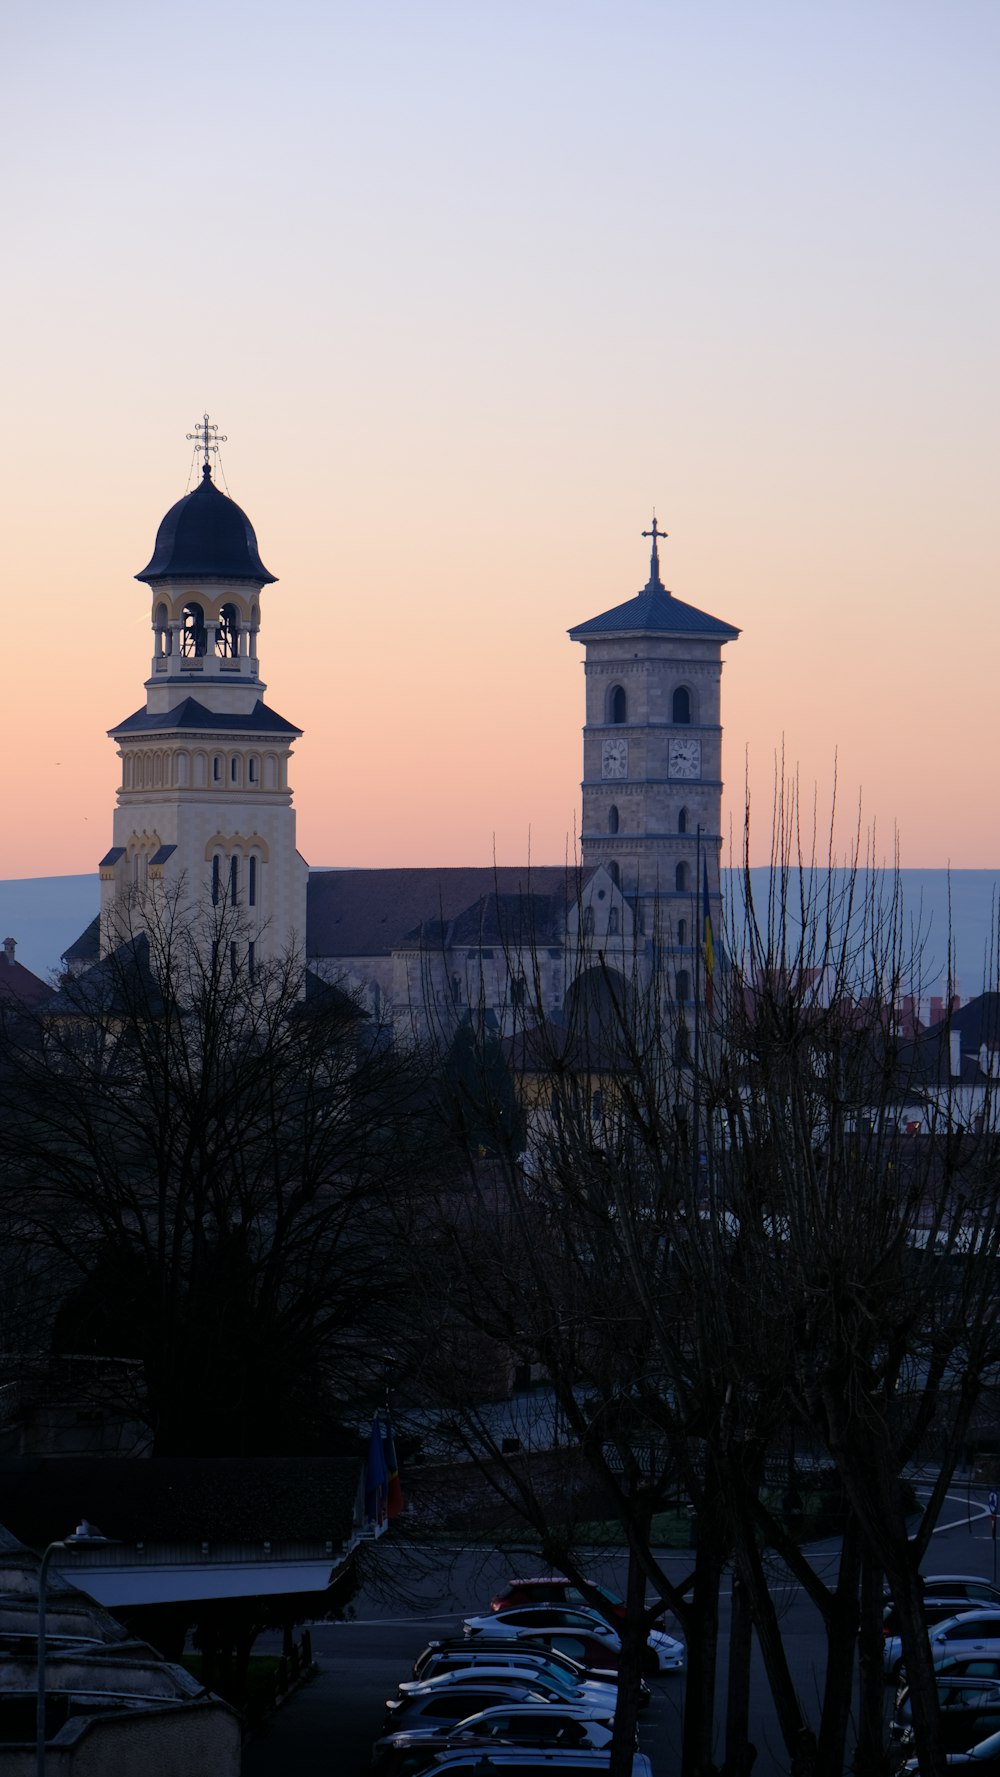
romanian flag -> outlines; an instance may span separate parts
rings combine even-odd
[[[385,1427],[384,1448],[385,1463],[387,1472],[387,1516],[390,1521],[402,1512],[404,1504],[398,1465],[391,1424],[387,1423]]]
[[[714,948],[707,867],[707,858],[703,862],[703,935],[705,978],[705,1003],[708,1014],[712,1016],[714,1001]]]

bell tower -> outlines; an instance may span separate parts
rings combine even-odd
[[[714,931],[720,931],[721,776],[721,647],[739,636],[739,629],[676,598],[661,582],[658,544],[665,536],[654,516],[651,529],[641,534],[651,540],[650,578],[637,596],[569,630],[570,638],[585,645],[586,702],[581,843],[583,865],[605,864],[634,909],[641,932],[669,950],[677,1000],[693,998],[696,975],[694,961],[702,930],[700,899],[706,866]]]
[[[199,485],[170,508],[160,524],[151,560],[136,578],[150,588],[153,652],[144,705],[110,731],[123,764],[110,850],[101,862],[101,955],[114,948],[128,922],[134,930],[143,896],[159,887],[178,896],[186,909],[238,908],[230,924],[233,968],[300,952],[304,957],[307,867],[297,852],[288,763],[300,730],[264,704],[258,652],[262,590],[276,581],[261,561],[254,529],[243,510],[216,487],[211,470],[219,433],[206,416],[195,436],[203,459]]]

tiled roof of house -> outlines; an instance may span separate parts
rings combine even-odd
[[[481,931],[491,930],[497,942],[502,921],[515,922],[530,934],[534,919],[537,938],[553,929],[554,908],[563,908],[575,895],[582,877],[566,866],[489,866],[364,869],[312,871],[308,883],[307,948],[311,957],[340,957],[390,955],[395,948],[423,941],[447,928],[462,933],[453,942],[479,944]]]
[[[39,977],[15,960],[15,940],[7,938],[0,949],[0,1000],[6,1004],[32,1008],[51,998],[54,990]]]

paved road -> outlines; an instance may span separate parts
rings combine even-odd
[[[350,1622],[317,1624],[311,1632],[320,1674],[277,1712],[268,1735],[246,1749],[243,1777],[356,1777],[368,1761],[372,1741],[381,1730],[383,1706],[430,1637],[457,1632],[463,1615],[484,1606],[510,1570],[524,1570],[523,1560],[465,1549],[409,1550],[386,1539],[366,1553],[367,1578]],[[815,1611],[796,1586],[787,1583],[778,1595],[795,1682],[810,1712],[818,1702],[824,1651],[824,1635]],[[964,1500],[954,1498],[937,1534],[926,1568],[993,1575],[993,1552],[985,1519],[970,1523]],[[654,1682],[654,1698],[640,1725],[641,1748],[650,1754],[655,1777],[670,1777],[678,1770],[683,1679],[664,1676]],[[751,1734],[760,1752],[753,1777],[782,1777],[787,1767],[762,1670],[756,1670]],[[722,1595],[722,1666],[718,1696],[725,1696],[725,1648],[729,1622],[729,1589]],[[622,1575],[618,1563],[595,1563],[594,1576],[620,1586]],[[838,1553],[835,1542],[813,1553],[833,1574]],[[667,1556],[669,1571],[678,1578],[687,1570],[688,1556]]]

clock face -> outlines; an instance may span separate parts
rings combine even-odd
[[[701,756],[701,741],[694,738],[676,738],[671,740],[669,750],[669,772],[672,777],[692,779],[700,776]]]
[[[627,741],[621,737],[604,739],[602,753],[602,773],[605,778],[622,778],[626,776],[628,765],[628,750]]]

